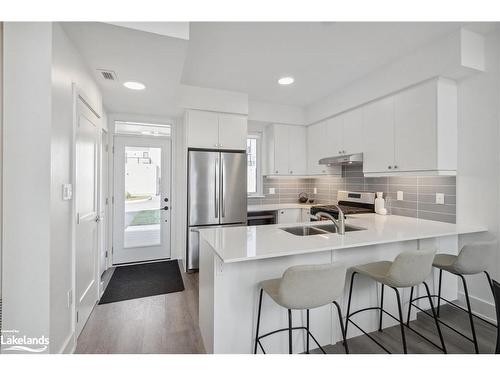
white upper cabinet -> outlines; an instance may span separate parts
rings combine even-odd
[[[289,149],[288,156],[289,154],[289,174],[303,175],[307,174],[307,169],[306,142],[307,134],[305,126],[289,126],[289,144],[288,142]]]
[[[353,154],[363,152],[363,141],[364,137],[363,132],[363,112],[361,108],[347,112],[342,115],[343,119],[343,145],[342,149],[346,155]]]
[[[371,103],[363,107],[363,131],[364,135],[363,158],[363,169],[364,173],[374,173],[391,170],[394,163],[394,97],[391,96]]]
[[[242,115],[219,114],[219,139],[220,149],[241,150],[247,148],[247,117]]]
[[[188,111],[185,117],[186,121],[188,144],[189,147],[198,148],[217,148],[219,143],[219,132],[218,117],[217,113],[212,112],[198,111],[192,110],[194,111]]]
[[[308,175],[327,175],[332,174],[336,175],[341,173],[341,167],[329,167],[326,165],[321,165],[317,162],[321,159],[332,156],[332,149],[327,132],[327,121],[323,121],[321,122],[307,127],[307,169]]]
[[[337,116],[327,120],[326,125],[326,130],[327,146],[329,151],[327,156],[329,157],[342,155],[344,150],[343,147],[343,120],[342,116]]]
[[[394,95],[372,103],[363,107],[364,151],[364,160],[363,169],[365,174],[380,175],[407,174],[438,174],[451,175],[456,174],[457,160],[457,90],[455,82],[441,78],[426,82],[402,91]]]
[[[280,125],[274,124],[266,127],[264,135],[266,147],[266,175],[303,175],[307,174],[306,166],[306,128],[301,126]]]
[[[247,117],[242,115],[224,114],[212,112],[193,110],[189,110],[186,114],[187,143],[188,147],[197,148],[215,149],[238,150],[246,150],[247,128]]]

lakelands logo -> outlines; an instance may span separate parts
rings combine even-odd
[[[20,332],[17,330],[5,330],[0,337],[0,342],[2,347],[2,351],[15,351],[37,353],[41,353],[45,352],[48,348],[49,342],[49,338],[43,335],[38,337],[32,337],[25,335],[20,335]]]

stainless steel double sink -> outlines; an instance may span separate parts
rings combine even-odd
[[[306,226],[298,226],[294,227],[282,228],[281,229],[287,232],[297,236],[305,236],[325,234],[337,233],[337,229],[335,225],[331,224],[326,225]],[[347,232],[365,230],[367,229],[365,228],[349,225],[345,225],[345,231]]]

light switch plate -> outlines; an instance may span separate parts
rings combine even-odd
[[[65,200],[71,200],[72,198],[72,185],[70,184],[63,184],[62,187],[62,199]]]
[[[403,200],[404,198],[404,196],[403,191],[397,191],[397,200]]]
[[[436,193],[436,204],[444,204],[444,194],[442,193]]]
[[[318,188],[314,187],[313,192],[313,194],[317,194],[317,189]]]
[[[270,189],[269,187],[269,194],[271,195],[275,194],[275,188],[271,187]]]

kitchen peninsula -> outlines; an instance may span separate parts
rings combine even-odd
[[[403,251],[435,247],[438,253],[458,254],[458,236],[486,231],[483,227],[452,224],[393,215],[387,216],[365,214],[349,216],[345,223],[360,230],[349,231],[343,236],[325,231],[315,235],[301,236],[282,230],[299,225],[295,224],[204,229],[200,231],[199,324],[206,350],[210,353],[252,353],[255,330],[259,282],[268,279],[281,277],[286,268],[300,264],[317,264],[335,262],[342,262],[348,266],[383,260],[392,260]],[[322,345],[334,344],[340,340],[341,335],[331,305],[311,310],[311,331]],[[268,296],[264,296],[260,332],[266,332],[287,326],[287,311],[275,304]],[[352,304],[353,309],[378,305],[379,292],[375,283],[367,279],[360,277],[356,284]],[[267,337],[263,343],[268,353],[286,353],[288,343],[288,335],[280,334]],[[372,310],[358,316],[357,321],[369,332],[377,329],[378,313]],[[443,279],[443,297],[453,300],[457,298],[457,279],[447,274]],[[305,337],[302,332],[294,331],[293,346],[299,352],[304,350]],[[388,292],[384,304],[388,311],[396,313],[396,299]],[[305,322],[305,313],[295,311],[293,315],[294,326]],[[339,302],[345,315],[346,310],[348,286],[346,282],[345,294]],[[436,274],[431,274],[429,284],[431,288],[437,288]],[[402,295],[406,310],[410,290],[403,290]],[[361,334],[352,326],[348,333],[350,337]],[[329,224],[305,223],[298,226],[324,226]],[[395,325],[393,321],[388,318],[383,321],[385,326]],[[421,306],[425,308],[427,304],[422,300]]]

